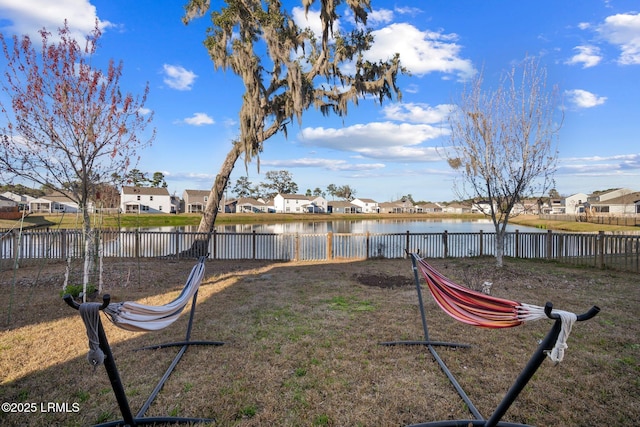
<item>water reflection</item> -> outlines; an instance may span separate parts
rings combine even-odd
[[[216,231],[230,233],[273,233],[277,234],[294,233],[308,234],[333,232],[338,233],[402,233],[408,231],[412,233],[440,233],[446,231],[453,233],[476,233],[481,231],[491,233],[495,231],[492,221],[488,219],[471,220],[453,219],[428,219],[414,220],[392,219],[388,220],[380,219],[373,220],[346,220],[324,221],[307,221],[280,223],[234,224],[222,224],[216,226]],[[143,229],[147,231],[172,231],[179,230],[189,232],[197,232],[197,226],[184,226],[182,227],[152,227]],[[507,232],[518,230],[525,232],[540,232],[537,228],[518,225],[507,225]]]

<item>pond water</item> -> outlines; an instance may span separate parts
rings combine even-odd
[[[392,220],[377,219],[373,220],[346,220],[324,221],[300,221],[284,223],[226,224],[216,226],[217,232],[240,233],[252,232],[281,234],[286,233],[298,233],[303,234],[332,232],[337,233],[403,233],[407,231],[414,233],[441,233],[446,230],[450,233],[476,233],[480,231],[490,233],[495,232],[492,221],[488,219],[471,220],[451,219],[428,219],[414,220],[398,219]],[[145,228],[144,231],[173,231],[177,229],[182,231],[193,232],[197,231],[197,226],[188,226],[184,227],[159,227]],[[518,225],[507,225],[507,232],[518,230],[522,232],[541,232],[537,228]]]

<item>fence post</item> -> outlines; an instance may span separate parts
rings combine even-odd
[[[17,263],[18,258],[20,233],[15,233],[15,231],[11,230],[13,244],[13,248],[12,253],[13,261]]]
[[[599,231],[598,234],[597,238],[596,253],[596,264],[597,268],[603,269],[604,267],[604,231]]]
[[[217,231],[218,230],[214,229],[212,239],[213,237],[213,259],[217,259]]]
[[[139,231],[137,228],[135,231],[134,237],[135,241],[134,242],[134,247],[135,257],[137,260],[140,256],[140,238]]]
[[[296,232],[295,237],[295,247],[294,251],[295,251],[294,255],[294,259],[295,261],[299,261],[300,259],[300,243],[299,232]]]
[[[256,232],[254,229],[252,232],[252,259],[256,260],[256,251],[257,253],[256,244]]]
[[[180,233],[180,232],[177,228],[175,231],[175,254],[176,258],[178,258],[180,253],[179,247]]]
[[[548,260],[552,259],[552,241],[553,235],[552,230],[548,230],[547,232],[546,239],[546,257]]]
[[[520,230],[516,229],[514,239],[515,237],[515,258],[520,258],[520,246],[519,231]]]
[[[483,256],[483,230],[480,230],[479,233],[479,252],[478,256]]]
[[[366,233],[366,255],[365,259],[369,259],[370,257],[370,233],[368,230]]]
[[[410,238],[410,231],[408,230],[407,229],[406,234],[405,249],[404,258],[407,258],[410,250],[409,246]]]
[[[446,259],[448,256],[448,232],[446,229],[443,233],[442,240],[443,240],[444,256]]]
[[[66,229],[61,229],[60,232],[60,243],[61,247],[60,250],[61,254],[61,258],[62,260],[66,260],[67,256],[67,236]]]
[[[333,232],[328,232],[327,235],[327,242],[326,259],[329,260],[333,258],[333,246],[332,241],[333,243]]]

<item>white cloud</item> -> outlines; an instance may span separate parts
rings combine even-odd
[[[604,104],[607,98],[599,96],[588,91],[579,89],[569,90],[565,91],[565,95],[566,95],[569,102],[578,108],[591,108],[599,105]]]
[[[446,134],[447,130],[425,124],[418,124],[383,122],[364,123],[343,128],[304,128],[299,135],[299,142],[304,145],[320,147],[339,151],[356,153],[362,157],[390,161],[414,162],[419,161],[437,161],[441,160],[435,148],[420,145],[423,143]]]
[[[54,1],[48,0],[0,0],[0,15],[3,21],[7,21],[11,24],[5,24],[3,31],[10,32],[20,36],[25,34],[30,36],[33,40],[40,40],[39,31],[44,27],[55,36],[58,28],[62,27],[66,19],[73,35],[77,40],[81,40],[93,30],[97,19],[102,30],[113,25],[107,21],[102,21],[98,19],[96,8],[89,0],[58,0]]]
[[[367,21],[367,25],[372,26],[377,26],[381,24],[386,24],[392,21],[394,16],[393,11],[386,9],[376,9],[371,11],[368,15]]]
[[[412,25],[405,23],[396,23],[372,32],[375,40],[371,50],[366,53],[366,59],[376,62],[380,60],[387,60],[399,52],[402,65],[415,75],[422,75],[434,72],[439,72],[449,74],[456,74],[460,80],[466,80],[472,77],[476,72],[471,62],[460,57],[461,46],[455,43],[457,35],[431,31],[422,31]]]
[[[442,123],[446,121],[453,106],[452,105],[442,104],[434,107],[421,103],[395,103],[387,105],[383,109],[383,113],[386,118],[391,120],[402,121],[417,123],[433,124]]]
[[[299,159],[271,160],[261,160],[261,165],[279,168],[290,168],[294,167],[307,168],[320,168],[331,171],[365,171],[382,169],[386,166],[382,163],[351,163],[341,159],[313,158],[301,158]]]
[[[193,84],[197,76],[197,75],[181,66],[167,64],[163,64],[163,70],[165,74],[164,83],[170,87],[177,90],[191,90]]]
[[[563,158],[559,159],[560,168],[558,172],[574,175],[599,177],[620,176],[637,176],[640,172],[640,153],[635,154],[625,154],[606,156],[597,156],[579,157]]]
[[[185,124],[197,126],[208,125],[214,124],[216,122],[212,118],[205,113],[199,113],[193,113],[195,114],[191,117],[183,119]]]
[[[621,49],[621,53],[618,62],[624,65],[640,64],[640,13],[629,13],[625,14],[618,14],[610,16],[605,19],[604,23],[598,26],[598,31],[605,40]]]
[[[602,59],[599,48],[594,46],[585,46],[577,46],[573,49],[578,52],[565,63],[572,65],[575,64],[582,64],[584,68],[589,68],[594,66],[598,64]]]

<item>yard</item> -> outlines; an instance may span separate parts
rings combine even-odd
[[[190,347],[147,414],[216,418],[215,426],[399,426],[421,422],[472,417],[425,347],[381,346],[379,342],[423,338],[419,309],[409,260],[332,261],[319,263],[242,261],[209,261],[200,291],[192,339],[224,341],[223,347]],[[432,259],[430,263],[451,279],[477,287],[487,280],[493,283],[491,294],[539,305],[551,300],[557,308],[580,313],[597,304],[603,310],[595,319],[575,324],[564,361],[556,365],[546,360],[503,420],[542,426],[633,426],[640,417],[640,293],[637,274],[563,266],[556,263],[507,259],[504,268],[496,271],[492,258]],[[59,296],[65,264],[34,262],[14,271],[6,260],[0,267],[0,397],[15,409],[32,408],[33,412],[1,412],[1,425],[85,425],[121,418],[104,367],[94,369],[87,363],[88,339],[78,312],[65,305]],[[467,349],[437,348],[440,355],[485,418],[489,416],[552,323],[543,320],[507,330],[479,329],[459,323],[444,314],[425,290],[425,305],[432,339],[471,344]],[[134,415],[147,398],[175,355],[176,349],[133,351],[142,346],[183,339],[188,318],[187,312],[172,326],[154,333],[131,333],[115,327],[102,317]],[[194,260],[105,260],[105,291],[114,301],[135,300],[161,305],[176,297],[194,264]]]

